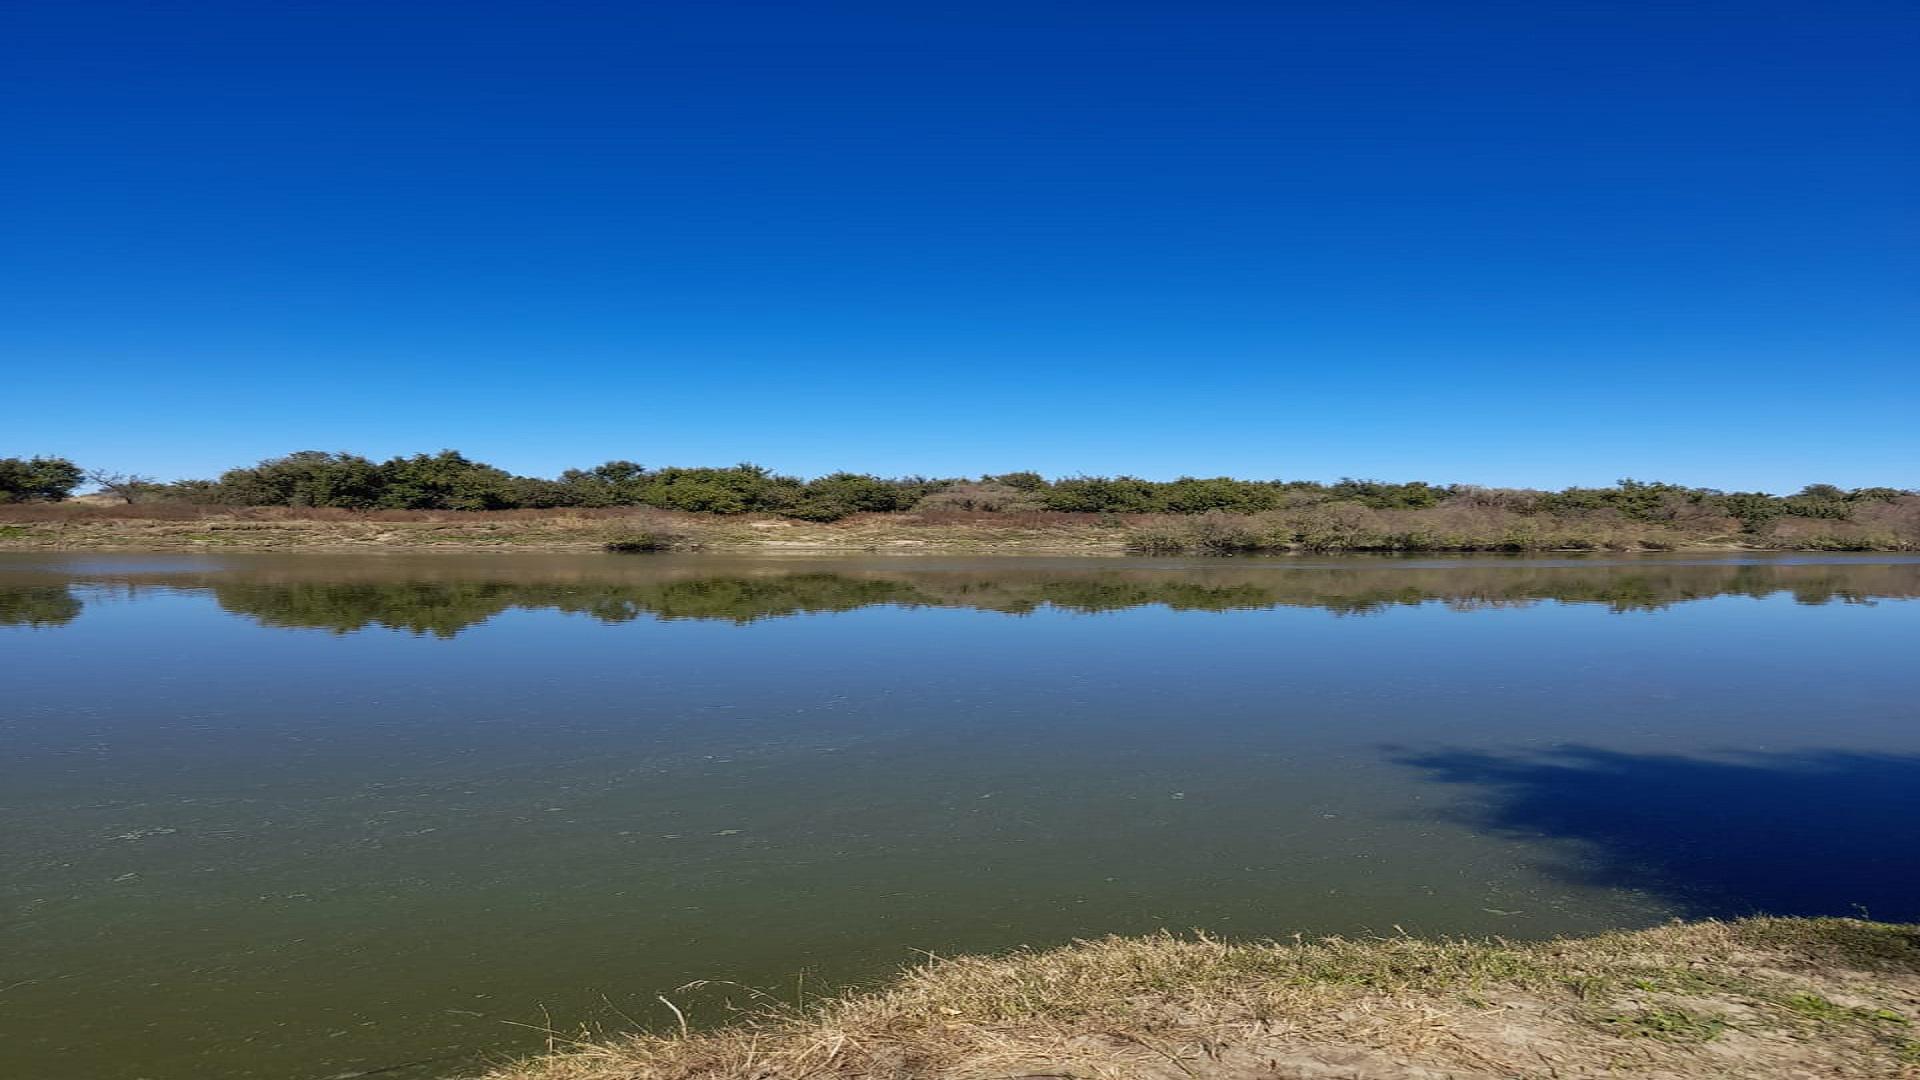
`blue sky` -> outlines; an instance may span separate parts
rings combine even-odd
[[[1330,479],[1343,475],[1553,486],[1637,478],[1785,491],[1813,481],[1920,486],[1920,315],[1915,305],[1920,11],[1908,4],[1405,3],[630,4],[427,3],[115,4],[21,0],[0,16],[3,110],[0,359],[6,370],[0,453],[60,453],[90,464],[177,478],[306,447],[384,455],[449,447],[535,475],[618,457],[656,465],[756,461],[788,472],[1213,474]]]

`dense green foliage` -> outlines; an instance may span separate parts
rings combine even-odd
[[[558,479],[524,478],[449,450],[379,462],[345,452],[303,451],[225,472],[215,481],[183,481],[155,492],[153,497],[223,505],[374,509],[470,510],[637,506],[715,514],[772,513],[816,521],[837,520],[854,513],[908,510],[950,482],[916,478],[892,479],[842,472],[805,482],[749,463],[725,468],[649,468],[620,459],[587,469],[566,470]]]
[[[0,503],[39,501],[59,501],[68,497],[84,478],[84,472],[76,465],[67,459],[37,456],[32,458],[0,458]]]
[[[885,478],[842,471],[807,481],[748,463],[724,468],[650,467],[619,459],[551,479],[521,476],[447,450],[377,461],[345,452],[304,451],[229,470],[216,479],[128,487],[132,501],[361,510],[478,510],[635,507],[730,515],[760,512],[825,523],[860,513],[898,512],[992,514],[1051,512],[1096,515],[1180,515],[1189,522],[1146,529],[1135,540],[1139,550],[1225,553],[1286,548],[1337,550],[1516,550],[1555,547],[1659,546],[1678,538],[1742,535],[1810,547],[1910,547],[1920,543],[1920,493],[1889,488],[1846,489],[1818,483],[1791,495],[1724,491],[1626,479],[1610,487],[1545,491],[1344,479],[1334,482],[1185,477],[1160,482],[1128,476],[1078,476],[1049,480],[1034,472],[1017,472],[970,479]],[[86,475],[63,459],[0,459],[0,501],[58,500]]]

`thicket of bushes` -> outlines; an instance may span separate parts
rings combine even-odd
[[[1526,511],[1473,505],[1469,499],[1451,499],[1432,507],[1414,510],[1381,510],[1346,501],[1247,515],[1216,513],[1151,519],[1130,529],[1127,546],[1136,553],[1225,555],[1280,551],[1407,552],[1627,551],[1670,550],[1702,541],[1734,540],[1760,547],[1797,550],[1866,551],[1920,551],[1920,496],[1902,495],[1850,504],[1847,516],[1835,516],[1824,505],[1811,515],[1757,515],[1749,519],[1715,514],[1697,504],[1669,517],[1636,517],[1612,507]]]
[[[1323,550],[1496,550],[1659,547],[1708,536],[1740,534],[1782,546],[1841,548],[1920,547],[1920,493],[1890,488],[1845,489],[1820,483],[1786,496],[1624,480],[1610,487],[1545,491],[1346,479],[1333,483],[1185,477],[1170,481],[1084,476],[1048,480],[1033,471],[968,479],[888,478],[843,472],[805,481],[750,464],[721,468],[650,468],[623,459],[549,478],[518,476],[451,450],[376,461],[349,453],[305,451],[226,471],[216,479],[160,484],[122,475],[83,471],[61,458],[0,459],[0,501],[58,501],[91,477],[124,501],[361,510],[482,510],[641,506],[719,514],[766,513],[826,522],[858,513],[907,511],[994,514],[1047,511],[1109,515],[1180,515],[1189,519],[1140,527],[1134,534],[1138,550],[1223,553],[1288,548]]]
[[[749,463],[725,468],[647,468],[629,461],[611,461],[590,469],[569,469],[556,479],[518,476],[450,450],[376,462],[353,454],[306,451],[227,471],[215,480],[158,485],[147,497],[229,505],[384,509],[481,510],[635,506],[720,514],[771,513],[826,522],[860,512],[909,510],[940,484],[922,479],[890,479],[841,472],[806,482]]]
[[[0,458],[0,503],[38,501],[58,501],[67,498],[84,479],[84,473],[77,465],[65,459],[44,457],[24,458]]]

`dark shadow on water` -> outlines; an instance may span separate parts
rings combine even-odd
[[[1863,915],[1894,921],[1920,921],[1920,756],[1829,751],[1709,757],[1638,755],[1572,745],[1545,754],[1512,756],[1460,750],[1396,756],[1441,783],[1473,786],[1485,799],[1459,813],[1466,824],[1501,834],[1563,842],[1571,847],[1566,860],[1547,869],[1579,884],[1642,890],[1668,899],[1690,917],[1750,915]]]

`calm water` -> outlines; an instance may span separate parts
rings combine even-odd
[[[1054,944],[1082,935],[1195,927],[1248,936],[1406,931],[1531,937],[1758,910],[1920,919],[1920,560],[1905,558],[1446,560],[783,559],[507,556],[0,556],[0,1074],[90,1080],[449,1076],[542,1042],[525,1024],[614,1029],[669,1020],[658,993],[712,1022],[752,987],[778,997],[878,976],[917,954]]]

